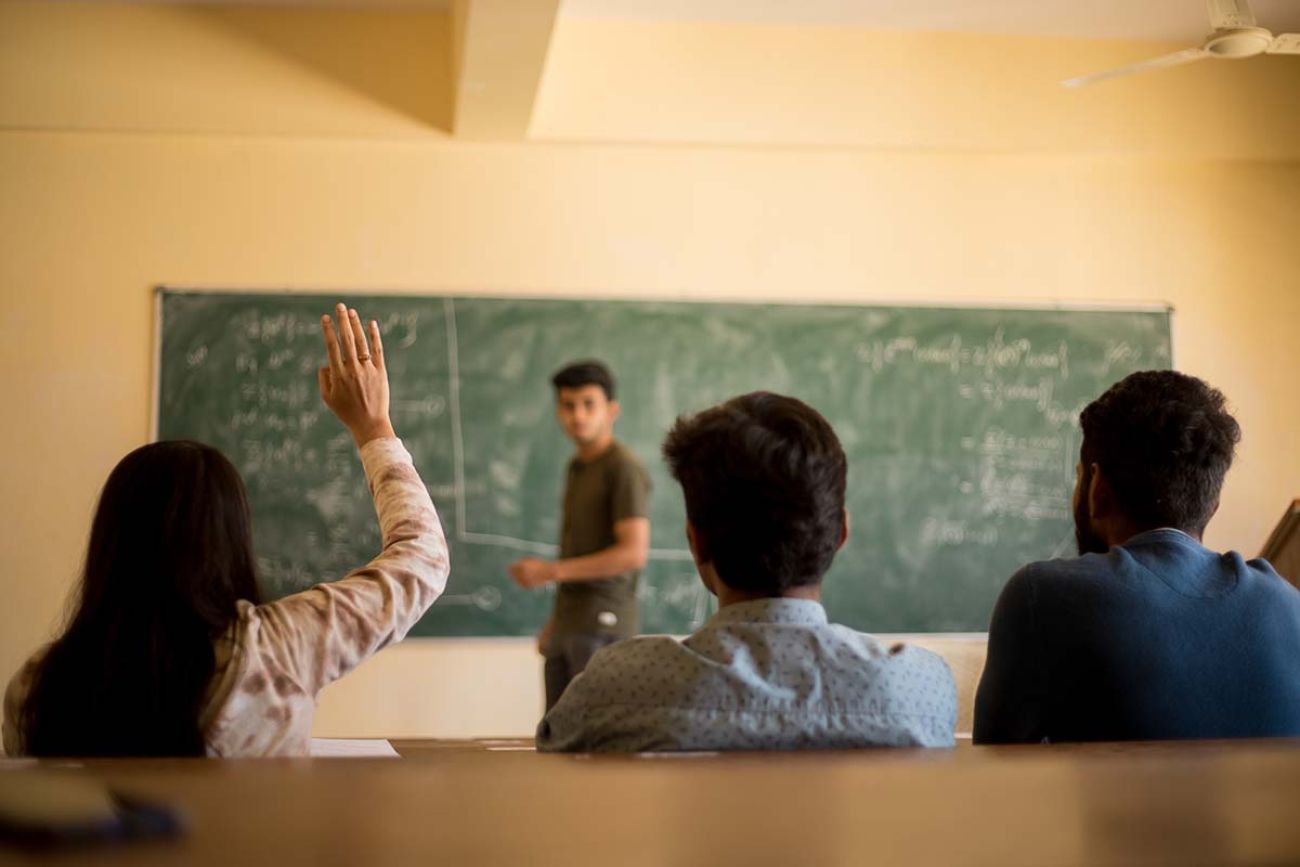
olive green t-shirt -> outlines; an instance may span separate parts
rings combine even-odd
[[[606,549],[616,542],[614,524],[627,518],[646,517],[650,484],[648,475],[636,457],[620,443],[616,442],[607,450],[589,463],[573,459],[567,469],[561,526],[560,558],[580,557]],[[554,607],[554,634],[570,634],[632,636],[640,630],[636,595],[639,569],[601,579],[558,584]]]

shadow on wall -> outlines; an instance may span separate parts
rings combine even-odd
[[[180,11],[206,25],[218,27],[433,129],[450,133],[452,122],[453,90],[450,17],[416,10],[389,10],[261,8],[222,6],[185,7]]]

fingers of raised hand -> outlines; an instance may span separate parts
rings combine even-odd
[[[370,347],[373,364],[380,368],[384,367],[383,349],[379,326],[377,321],[372,319],[369,324],[370,342]]]
[[[341,371],[343,362],[339,340],[332,318],[327,314],[321,317],[321,327],[330,367],[337,371]]]
[[[355,335],[349,322],[350,314],[345,304],[339,303],[334,310],[338,321],[338,337],[344,365],[350,367],[357,363],[357,349],[355,343]]]
[[[348,309],[348,327],[352,334],[357,360],[362,363],[371,360],[371,353],[367,343],[366,335],[356,309]]]

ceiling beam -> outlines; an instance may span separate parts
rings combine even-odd
[[[454,134],[458,137],[475,140],[521,141],[527,135],[561,0],[452,0],[453,53],[455,92]]]

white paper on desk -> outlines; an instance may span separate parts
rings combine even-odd
[[[352,739],[312,738],[310,750],[311,757],[340,757],[345,758],[378,757],[401,758],[387,739]]]

